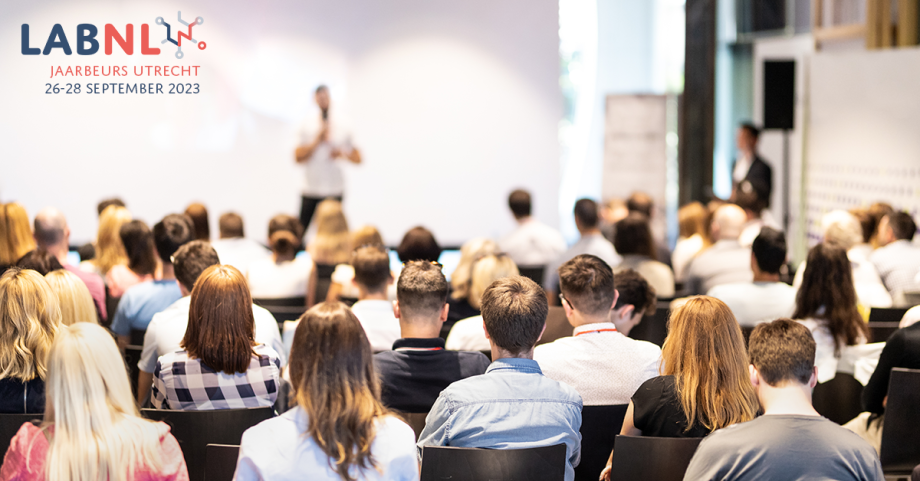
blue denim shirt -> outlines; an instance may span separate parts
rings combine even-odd
[[[467,378],[453,383],[442,392],[428,414],[425,427],[418,440],[419,457],[423,446],[444,446],[501,449],[517,449],[548,446],[565,442],[567,452],[566,481],[574,480],[574,468],[580,460],[582,398],[573,388],[544,376],[537,362],[529,359],[505,358],[492,362],[485,374]]]

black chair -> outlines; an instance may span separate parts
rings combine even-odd
[[[279,385],[278,394],[274,407],[275,413],[281,414],[287,411],[292,407],[290,403],[293,401],[293,388],[291,383],[282,378]]]
[[[207,444],[206,449],[206,456],[205,479],[208,481],[232,481],[234,476],[239,455],[240,445]]]
[[[527,449],[487,449],[425,446],[422,452],[421,481],[439,481],[447,479],[454,481],[480,481],[484,480],[497,481],[562,481],[565,475],[566,459],[566,447],[564,443],[552,446]]]
[[[117,311],[117,308],[121,297],[113,297],[110,292],[108,286],[105,286],[105,302],[106,304],[107,318],[102,326],[108,328],[111,324]]]
[[[0,452],[5,453],[8,449],[13,438],[24,423],[31,422],[38,424],[43,420],[43,414],[39,413],[15,414],[5,413],[7,414],[0,414]]]
[[[893,368],[891,372],[882,436],[880,458],[882,466],[886,474],[909,475],[915,466],[920,465],[920,370]]]
[[[847,423],[862,412],[861,399],[863,390],[863,386],[852,374],[837,372],[832,380],[819,384],[814,388],[812,398],[813,406],[818,413],[832,421],[841,425]]]
[[[628,404],[621,405],[593,406],[584,406],[582,412],[582,422],[580,431],[582,436],[580,464],[575,468],[575,481],[596,481],[604,468],[614,445],[615,438],[621,430]]]
[[[663,437],[627,436],[617,435],[615,441],[612,471],[615,475],[617,481],[637,481],[642,480],[671,481],[681,481],[702,438],[667,438]]]
[[[138,364],[141,358],[143,349],[141,345],[129,345],[125,347],[124,357],[133,395],[137,398],[139,369]]]
[[[395,414],[408,424],[412,428],[415,433],[416,439],[418,440],[426,424],[426,419],[429,412],[413,413],[395,412]]]
[[[868,326],[870,334],[869,337],[869,341],[874,343],[877,342],[886,342],[889,337],[896,331],[899,329],[899,322],[869,322]]]
[[[144,417],[152,420],[164,422],[169,425],[183,452],[188,469],[190,481],[201,481],[205,479],[206,445],[213,444],[240,445],[243,431],[274,416],[273,408],[268,407],[260,408],[196,411],[185,411],[142,409],[141,412]]]
[[[538,345],[549,343],[563,337],[573,336],[573,327],[568,321],[563,307],[559,306],[549,306],[546,322],[546,328],[537,344]]]
[[[908,308],[871,308],[869,318],[870,342],[885,342],[899,327],[899,323]]]
[[[543,285],[543,279],[545,272],[546,266],[518,266],[520,275],[528,278],[534,281],[539,285]]]
[[[667,325],[670,313],[670,301],[658,300],[656,311],[650,316],[644,316],[641,322],[637,325],[633,327],[629,334],[630,338],[651,342],[661,347],[667,335],[668,329]]]
[[[349,307],[351,307],[358,302],[358,298],[354,297],[345,297],[339,296],[339,301],[343,303]]]
[[[298,319],[306,310],[306,298],[302,296],[301,297],[283,298],[267,299],[269,298],[254,298],[253,303],[269,311],[273,316],[280,327],[285,321]]]
[[[137,346],[143,346],[146,330],[131,329],[129,339],[130,337],[130,344]]]
[[[325,301],[331,284],[331,278],[336,266],[328,264],[317,264],[315,265],[316,269],[316,284],[314,290],[314,298],[317,303]]]

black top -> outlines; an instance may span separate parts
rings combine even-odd
[[[880,414],[884,413],[883,400],[888,392],[891,369],[895,367],[914,369],[920,369],[920,322],[898,330],[889,337],[881,354],[876,368],[862,394],[862,403],[865,411]]]
[[[752,164],[743,180],[750,182],[753,189],[757,192],[760,199],[765,201],[767,206],[769,207],[773,184],[772,179],[772,169],[769,164],[764,161],[760,156],[755,154]],[[735,167],[733,163],[731,172],[733,172]]]
[[[375,366],[381,379],[383,403],[389,408],[406,413],[419,413],[428,412],[441,392],[453,382],[472,376],[484,374],[490,363],[489,359],[481,352],[465,352],[444,350],[444,340],[439,338],[432,339],[398,339],[393,346],[394,350],[381,352],[374,356]],[[429,350],[408,350],[410,349],[431,349]]]
[[[448,297],[448,302],[449,308],[447,321],[443,324],[441,332],[441,338],[445,340],[453,326],[457,321],[480,315],[480,311],[471,306],[465,298],[464,299],[456,300],[451,297]]]
[[[44,381],[40,378],[36,378],[25,383],[18,379],[14,378],[8,378],[0,379],[0,413],[43,413],[45,409],[45,388]]]
[[[643,383],[632,397],[632,401],[634,405],[634,426],[641,430],[643,436],[668,437],[704,437],[711,432],[697,420],[689,431],[686,429],[688,422],[678,398],[673,375],[655,377]]]

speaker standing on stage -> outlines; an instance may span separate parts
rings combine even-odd
[[[760,130],[752,124],[746,123],[740,126],[737,137],[738,157],[732,169],[732,181],[733,186],[731,200],[735,200],[737,189],[752,189],[757,192],[759,198],[764,204],[769,207],[772,190],[772,168],[756,152]]]
[[[340,161],[346,160],[359,165],[362,159],[360,152],[352,143],[351,136],[340,117],[330,112],[330,99],[328,89],[325,85],[320,85],[315,92],[315,101],[319,109],[318,116],[305,122],[300,132],[300,144],[295,151],[295,159],[298,164],[305,164],[305,179],[302,192],[302,202],[300,219],[305,231],[308,227],[317,206],[323,199],[332,198],[342,201],[344,189],[344,180]]]

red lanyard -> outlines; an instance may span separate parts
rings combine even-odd
[[[427,348],[416,348],[405,347],[401,348],[398,348],[394,350],[397,351],[438,351],[443,350],[445,349],[441,347]]]
[[[585,334],[593,333],[608,332],[617,332],[617,328],[603,328],[605,329],[600,329],[580,332],[575,334],[575,337]]]

